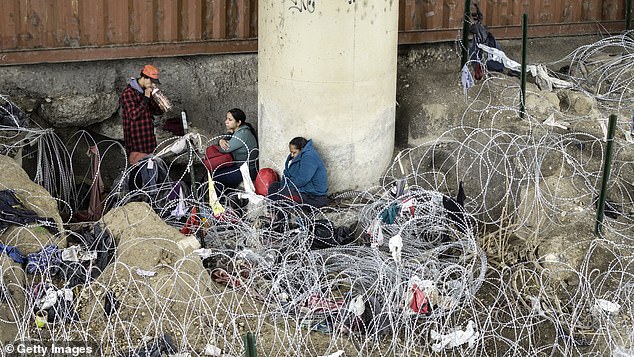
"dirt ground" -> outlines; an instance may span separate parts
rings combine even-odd
[[[601,159],[601,146],[588,139],[593,146],[585,148],[584,135],[599,138],[601,130],[591,108],[581,114],[582,101],[574,110],[566,111],[564,118],[580,118],[572,124],[579,144],[558,151],[540,138],[560,135],[567,138],[567,130],[549,131],[531,126],[507,108],[517,108],[519,82],[517,78],[495,74],[478,83],[464,95],[459,76],[459,53],[452,43],[400,48],[397,90],[397,146],[410,149],[403,174],[422,182],[428,177],[418,171],[435,170],[431,176],[444,177],[446,181],[424,187],[455,195],[458,175],[470,180],[465,184],[470,212],[482,223],[476,241],[487,255],[490,272],[474,303],[463,311],[465,315],[489,312],[498,319],[495,323],[483,318],[480,325],[507,340],[512,340],[523,326],[508,327],[536,307],[530,298],[537,296],[544,302],[543,315],[567,327],[565,317],[587,312],[592,298],[615,291],[614,296],[625,292],[612,274],[629,248],[632,226],[628,219],[615,220],[619,233],[607,237],[617,246],[595,241],[591,192],[596,188]],[[98,301],[109,283],[118,284],[116,292],[129,299],[123,305],[121,317],[137,320],[131,334],[127,321],[110,322],[123,344],[139,342],[147,327],[162,325],[181,332],[200,352],[210,340],[229,351],[239,351],[242,333],[256,329],[264,355],[300,354],[304,351],[324,351],[337,346],[351,356],[359,352],[357,344],[362,344],[375,355],[386,355],[397,351],[384,346],[405,346],[410,352],[424,347],[409,346],[408,338],[428,343],[427,330],[405,331],[394,337],[374,336],[377,348],[371,342],[304,330],[300,317],[281,317],[270,313],[261,301],[240,290],[236,293],[208,280],[197,257],[173,247],[181,235],[172,228],[164,228],[159,217],[145,213],[150,208],[136,207],[139,211],[132,220],[123,209],[108,217],[129,239],[120,255],[134,262],[121,266],[113,266],[86,298],[95,305],[84,305],[91,321],[107,324]],[[543,63],[555,71],[564,65],[566,56],[579,47],[593,43],[597,37],[529,40],[529,63]],[[528,85],[532,96],[526,107],[534,118],[544,120],[550,114],[560,112],[562,98],[574,98],[570,93],[559,95],[540,90],[533,84]],[[536,347],[530,339],[541,336],[548,344],[561,338],[559,329],[549,325],[518,342],[523,348]],[[517,161],[522,155],[516,152],[508,153],[498,149],[523,147],[512,140],[519,138],[533,144],[538,163]],[[616,181],[627,190],[631,184],[631,152],[623,151]],[[134,275],[135,268],[150,270],[156,267],[163,269],[153,285]],[[500,41],[500,47],[513,59],[521,58],[519,41]],[[487,343],[480,351],[503,354],[510,345]],[[601,275],[601,283],[590,286],[586,272]],[[626,263],[620,274],[626,278],[632,269]],[[598,345],[607,346],[611,342],[593,338]],[[178,264],[188,268],[184,275],[176,268]],[[521,183],[509,183],[509,178],[522,178]],[[178,251],[177,259],[163,252]],[[304,350],[294,350],[291,343],[298,343]],[[546,302],[563,305],[547,309]],[[146,297],[136,292],[153,289]],[[626,326],[627,319],[622,319],[617,327]],[[528,168],[536,169],[539,173],[532,176]],[[474,149],[467,155],[459,150]],[[565,331],[566,336],[573,337],[573,331]],[[498,145],[479,147],[478,143]],[[182,286],[196,287],[191,292]],[[495,137],[501,131],[509,134]],[[192,305],[204,313],[190,309]]]

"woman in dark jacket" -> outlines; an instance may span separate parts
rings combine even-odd
[[[269,185],[268,196],[274,200],[285,199],[291,199],[297,202],[308,204],[318,208],[328,205],[327,192],[327,174],[325,166],[322,160],[312,144],[312,140],[308,140],[302,137],[296,137],[291,140],[289,144],[289,149],[290,153],[286,160],[282,181]]]

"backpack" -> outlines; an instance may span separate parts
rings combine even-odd
[[[320,219],[315,221],[312,230],[314,236],[311,243],[311,249],[320,249],[343,246],[348,244],[355,240],[354,232],[351,228],[346,226],[336,227],[334,225],[329,219]]]
[[[473,71],[474,69],[474,78],[477,80],[481,80],[484,74],[484,69],[482,68],[483,58],[483,51],[478,46],[478,44],[482,44],[492,48],[499,49],[499,46],[495,38],[482,23],[476,22],[471,26],[469,31],[473,36],[472,42],[470,48],[470,54],[469,58],[472,63]],[[502,72],[504,68],[503,63],[491,60],[487,60],[484,64],[487,70],[491,71]]]
[[[168,207],[170,202],[177,200],[181,187],[185,193],[187,188],[181,181],[175,182],[171,180],[167,164],[161,158],[153,156],[146,156],[137,163],[122,174],[119,184],[120,193],[123,194],[123,200],[119,204],[135,201],[141,201],[148,202],[153,208],[159,212]]]
[[[280,181],[278,175],[272,168],[263,168],[259,170],[254,182],[255,190],[256,194],[266,196],[269,188],[272,183]]]
[[[226,167],[230,167],[234,165],[233,160],[233,156],[229,153],[221,153],[219,145],[212,145],[207,147],[203,163],[208,171],[215,171],[219,166]]]

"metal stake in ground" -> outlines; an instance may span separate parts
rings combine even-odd
[[[243,336],[243,339],[245,347],[245,356],[248,357],[257,357],[257,353],[255,340],[255,336],[250,332],[249,332]]]
[[[467,62],[468,54],[468,39],[469,29],[471,21],[471,0],[465,0],[464,7],[463,27],[462,34],[463,35],[462,42],[461,66],[460,69],[461,70]]]
[[[194,169],[194,160],[191,160],[190,164],[188,168],[190,173],[191,185],[191,189],[192,197],[196,200],[196,185]],[[184,131],[184,135],[188,133],[188,126],[186,112],[181,110],[181,116],[182,124]],[[188,139],[187,144],[192,158],[196,149],[195,145],[193,145]]]
[[[602,229],[604,217],[605,204],[607,193],[607,184],[610,174],[613,149],[613,144],[617,118],[616,114],[611,114],[609,120],[607,138],[607,142],[603,165],[603,169],[601,187],[600,195],[597,209],[595,230],[595,234],[603,239]]]
[[[528,21],[528,15],[524,12],[522,19],[522,48],[521,71],[521,82],[520,105],[520,118],[524,120],[525,114],[525,108],[526,86],[526,79],[527,43]]]

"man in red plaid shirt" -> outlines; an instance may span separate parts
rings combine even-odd
[[[156,148],[157,144],[154,127],[153,115],[158,115],[164,113],[152,97],[152,93],[155,84],[160,84],[158,76],[158,69],[151,65],[145,65],[141,72],[139,78],[130,78],[129,82],[121,95],[119,100],[123,124],[124,142],[128,157],[129,163],[133,165],[142,158],[153,152]]]

